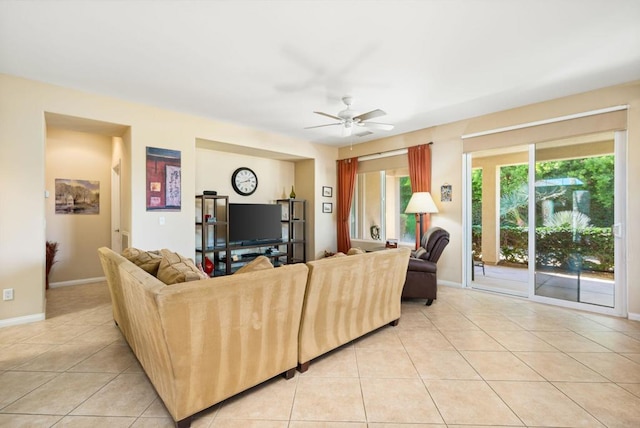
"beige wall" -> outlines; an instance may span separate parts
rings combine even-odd
[[[335,164],[337,149],[220,121],[215,121],[143,105],[0,74],[0,172],[0,204],[3,208],[0,218],[0,257],[3,267],[0,271],[0,289],[14,288],[14,301],[0,301],[0,326],[4,319],[11,323],[32,321],[43,317],[45,307],[44,282],[45,220],[45,114],[49,113],[123,125],[122,139],[125,155],[123,159],[123,229],[131,234],[131,245],[142,248],[170,248],[190,257],[195,257],[195,204],[190,203],[196,195],[196,140],[201,139],[236,145],[245,149],[266,150],[293,158],[314,160],[314,168],[304,167],[313,177],[295,177],[307,183],[314,183],[314,192],[302,196],[312,200],[321,190],[318,186],[335,182]],[[145,205],[146,184],[145,163],[145,150],[147,146],[180,150],[182,163],[182,210],[178,212],[147,212]],[[328,228],[326,222],[308,225],[315,228],[312,238],[322,235],[316,228],[331,229],[333,233],[318,244],[310,242],[312,256],[329,246],[335,247],[335,226]],[[320,210],[320,205],[311,203],[312,210]],[[159,225],[159,217],[165,217],[165,225]],[[296,183],[297,189],[306,185]],[[231,180],[225,176],[220,181]]]
[[[110,227],[111,219],[111,183],[112,139],[106,136],[62,130],[53,128],[47,128],[45,186],[51,196],[45,200],[46,240],[59,242],[59,250],[49,279],[52,287],[56,283],[104,277],[100,262],[95,255],[98,247],[111,245]],[[100,182],[100,214],[55,214],[55,179],[79,179]]]
[[[640,256],[640,223],[634,220],[640,217],[640,196],[633,192],[633,185],[640,182],[640,81],[617,86],[547,101],[465,120],[423,129],[408,133],[340,149],[339,158],[347,158],[409,147],[433,141],[432,152],[433,163],[432,172],[432,191],[437,195],[440,186],[445,183],[452,184],[453,202],[444,203],[435,198],[440,212],[432,216],[432,224],[447,229],[451,234],[451,242],[438,264],[439,279],[446,282],[460,284],[462,280],[462,204],[461,197],[463,144],[461,136],[469,134],[615,106],[628,105],[627,116],[628,141],[627,146],[627,182],[629,187],[626,200],[626,258],[623,268],[627,278],[628,310],[631,318],[640,319],[640,286],[634,279],[640,277],[640,264],[635,262]]]

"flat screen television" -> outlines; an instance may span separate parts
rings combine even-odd
[[[229,206],[229,241],[236,244],[241,243],[258,243],[262,241],[280,241],[282,237],[281,214],[281,206],[277,204],[241,204],[231,203]]]

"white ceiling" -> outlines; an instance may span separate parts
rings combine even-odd
[[[0,0],[0,72],[211,118],[238,123],[317,143],[345,146],[535,102],[640,79],[640,0],[478,0],[208,1],[22,1]],[[373,120],[395,124],[395,129],[352,140],[341,138],[339,127],[303,128],[332,122],[312,111],[322,111],[335,115],[344,108],[340,98],[347,94],[354,96],[354,108],[363,113],[380,107],[388,115]]]

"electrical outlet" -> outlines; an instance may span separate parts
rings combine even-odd
[[[14,290],[13,288],[9,288],[7,289],[3,289],[3,299],[4,301],[13,300],[14,298]]]

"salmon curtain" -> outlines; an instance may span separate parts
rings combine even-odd
[[[412,192],[431,192],[431,149],[430,147],[432,143],[422,145],[409,147],[408,152],[409,175],[410,177]],[[416,214],[416,248],[420,247],[420,237],[428,230],[430,222],[430,214],[423,214],[423,231],[419,230],[418,214]]]
[[[350,211],[354,193],[357,169],[358,162],[357,158],[352,158],[337,161],[338,178],[337,195],[337,212],[338,216],[337,231],[337,250],[346,254],[351,247],[349,224],[350,216]]]

